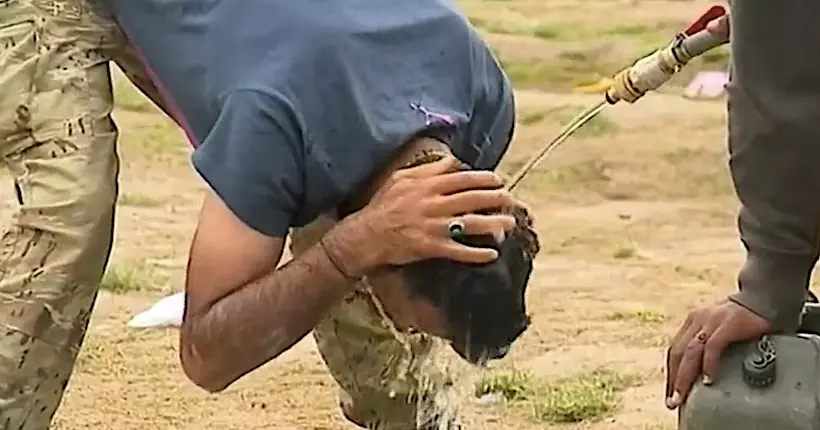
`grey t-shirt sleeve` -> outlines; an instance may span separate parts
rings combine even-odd
[[[237,90],[225,97],[218,119],[210,132],[193,154],[193,165],[198,172],[237,217],[254,230],[273,237],[284,237],[298,212],[304,193],[302,153],[298,133],[292,126],[280,101],[273,97],[253,90]]]
[[[730,298],[772,322],[778,331],[792,331],[797,328],[811,273],[818,257],[818,229],[820,225],[820,56],[814,54],[820,44],[817,18],[820,14],[820,2],[776,2],[768,0],[737,0],[731,3],[732,17],[731,21],[733,66],[728,105],[730,167],[736,190],[742,205],[739,217],[739,227],[742,241],[747,250],[747,258],[739,276],[740,291]]]

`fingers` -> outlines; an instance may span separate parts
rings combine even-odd
[[[675,335],[670,342],[670,346],[667,352],[666,363],[667,375],[665,397],[667,399],[671,397],[673,393],[673,387],[678,365],[680,361],[680,356],[677,352],[677,347],[683,338],[689,339],[695,334],[690,332],[690,328],[697,318],[696,313],[690,313]]]
[[[498,258],[498,252],[491,248],[482,248],[466,246],[447,238],[438,243],[434,252],[436,258],[442,258],[463,263],[480,264],[490,263]]]
[[[732,341],[730,332],[725,325],[719,327],[709,338],[705,345],[703,360],[703,380],[706,385],[711,384],[712,378],[717,372],[719,365],[720,358],[723,352]]]
[[[667,407],[673,410],[673,400],[675,389],[675,384],[679,370],[680,365],[687,347],[690,342],[696,335],[701,327],[701,323],[690,315],[687,321],[675,337],[667,353],[666,395]]]
[[[722,355],[728,346],[733,342],[754,340],[771,331],[771,327],[768,322],[755,315],[750,311],[730,302],[728,315],[720,326],[716,328],[705,345],[703,364],[704,383],[708,385],[717,373]]]
[[[713,317],[708,319],[687,345],[678,369],[674,385],[672,398],[670,400],[670,406],[674,408],[678,407],[684,402],[697,378],[703,374],[703,363],[705,346],[719,326],[722,320],[720,314],[713,314]]]
[[[709,22],[706,27],[707,31],[715,35],[723,37],[729,37],[730,33],[730,20],[729,15],[724,15]]]
[[[452,194],[467,190],[490,189],[498,189],[504,187],[504,182],[502,178],[496,174],[490,171],[476,170],[467,170],[443,174],[431,180],[431,185],[434,192],[441,194]]]
[[[466,214],[457,218],[464,224],[464,235],[491,235],[495,237],[504,236],[506,232],[513,230],[517,224],[514,216],[503,214],[485,215],[473,214]]]
[[[464,263],[482,264],[494,261],[498,258],[498,253],[495,249],[484,247],[477,247],[460,244],[448,236],[448,225],[450,220],[443,219],[436,223],[436,230],[442,234],[432,241],[434,258],[442,258]],[[513,216],[506,214],[483,215],[475,214],[466,214],[454,219],[463,223],[464,229],[462,234],[471,236],[484,235],[492,235],[500,244],[507,232],[515,228],[516,221]]]
[[[463,213],[471,213],[486,210],[491,210],[504,207],[509,207],[515,204],[515,199],[509,192],[502,190],[470,190],[438,198],[431,209],[431,215],[436,216],[450,216]]]
[[[461,163],[456,157],[446,156],[440,160],[430,163],[420,164],[422,165],[396,171],[393,175],[394,179],[409,178],[415,178],[417,179],[433,177],[457,171],[461,165]]]

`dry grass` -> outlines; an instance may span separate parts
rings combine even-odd
[[[471,429],[540,430],[546,429],[637,430],[674,428],[674,417],[663,408],[661,359],[666,340],[689,309],[731,291],[743,253],[736,239],[734,199],[725,162],[724,107],[720,102],[691,102],[677,96],[680,88],[674,85],[635,104],[610,108],[525,178],[518,192],[534,210],[544,251],[538,261],[527,299],[534,324],[500,366],[519,371],[505,378],[484,379],[484,390],[501,391],[511,400],[494,406],[464,400],[465,417]],[[100,298],[78,366],[55,425],[55,430],[94,429],[108,430],[179,429],[353,429],[338,412],[334,385],[310,339],[300,343],[276,362],[259,369],[220,395],[207,395],[187,381],[179,368],[176,331],[130,331],[123,325],[134,314],[183,285],[186,256],[204,189],[188,163],[189,148],[178,129],[118,78],[116,115],[121,131],[122,176],[116,242],[106,286]],[[643,0],[464,0],[460,2],[474,22],[481,26],[518,86],[519,122],[516,138],[500,169],[510,174],[576,113],[598,97],[571,94],[572,87],[610,74],[664,41],[710,3],[701,1]],[[726,52],[719,52],[695,63],[687,71],[724,68]],[[0,222],[8,221],[13,203],[12,187],[0,187]]]

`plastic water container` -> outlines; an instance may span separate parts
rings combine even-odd
[[[712,385],[706,386],[699,382],[695,385],[681,413],[680,430],[820,430],[820,335],[820,307],[816,304],[807,304],[800,333],[793,335],[777,335],[765,337],[758,341],[731,345],[724,354],[718,374],[714,376]]]

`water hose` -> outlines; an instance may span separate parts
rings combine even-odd
[[[717,5],[711,7],[686,29],[675,36],[671,42],[664,47],[637,61],[633,65],[622,70],[613,76],[613,83],[605,93],[603,100],[590,106],[575,117],[550,141],[522,167],[516,173],[507,183],[506,189],[512,191],[531,170],[536,166],[554,149],[562,143],[577,130],[596,116],[608,105],[613,105],[623,100],[630,104],[634,103],[650,91],[654,91],[666,83],[692,59],[729,41],[729,34],[718,34],[705,29],[708,23],[727,14],[726,9]]]

